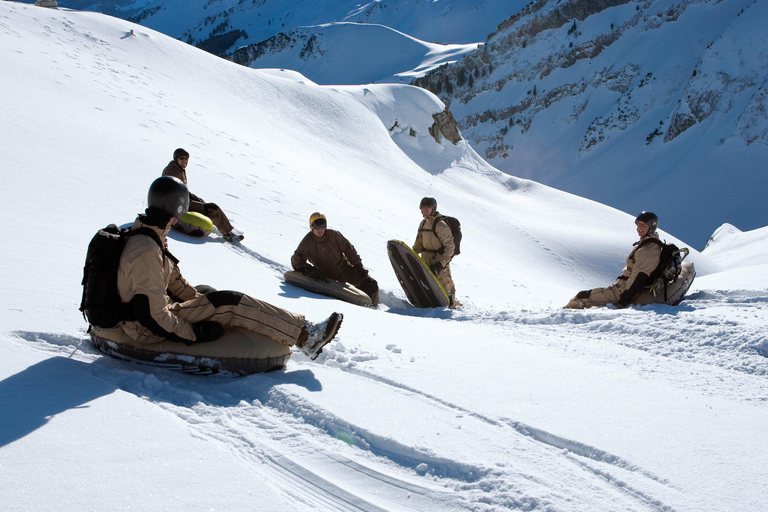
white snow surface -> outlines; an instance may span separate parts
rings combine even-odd
[[[768,420],[768,276],[764,230],[717,236],[705,251],[691,253],[699,275],[682,305],[576,311],[559,309],[576,291],[613,282],[636,236],[631,216],[595,202],[502,174],[488,165],[466,144],[436,143],[426,130],[443,104],[424,90],[403,85],[318,86],[295,72],[242,68],[143,27],[98,14],[51,10],[0,1],[0,195],[8,213],[2,229],[0,303],[0,493],[3,510],[524,510],[755,511],[764,509],[768,448],[763,441]],[[339,336],[314,363],[296,352],[283,371],[240,378],[224,375],[202,378],[153,369],[102,356],[90,345],[78,307],[85,250],[95,231],[109,223],[128,224],[145,206],[146,190],[180,145],[192,153],[188,174],[191,191],[221,205],[246,238],[241,245],[226,244],[217,233],[201,241],[173,234],[169,243],[188,281],[243,291],[318,321],[336,310],[346,315]],[[436,196],[441,212],[461,218],[464,234],[461,255],[451,264],[463,310],[422,310],[409,307],[386,258],[387,239],[414,240],[419,219],[418,202],[424,195]],[[319,210],[354,244],[383,291],[379,309],[358,308],[284,285],[281,277],[313,211]],[[670,233],[661,237],[685,246]],[[743,259],[723,257],[733,250]]]
[[[745,267],[759,265],[768,264],[768,240],[768,228],[762,228],[743,232],[731,224],[725,223],[714,232],[703,252],[712,260],[719,263],[726,268],[733,266]],[[754,247],[762,247],[763,250],[754,251]]]

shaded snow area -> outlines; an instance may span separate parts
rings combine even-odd
[[[720,228],[704,252],[690,251],[699,275],[682,305],[572,311],[560,309],[578,290],[607,285],[619,274],[636,235],[632,216],[595,202],[503,174],[486,164],[467,143],[436,142],[427,131],[444,105],[424,89],[399,85],[319,86],[295,72],[243,68],[143,27],[102,15],[0,2],[0,162],[0,193],[7,213],[1,236],[0,320],[0,493],[3,511],[101,510],[616,511],[756,511],[764,509],[768,449],[763,441],[768,420],[768,271],[764,228],[749,232]],[[79,308],[84,251],[96,230],[110,223],[127,224],[145,208],[146,189],[169,161],[176,146],[190,151],[190,190],[222,207],[246,238],[240,245],[227,244],[217,232],[202,240],[172,233],[169,244],[189,282],[239,290],[317,321],[338,310],[346,316],[340,334],[315,362],[296,352],[283,371],[238,378],[227,375],[196,377],[124,362],[99,354],[90,344]],[[462,253],[451,264],[462,311],[410,308],[387,260],[386,241],[395,238],[413,243],[420,218],[417,204],[424,195],[436,196],[440,211],[463,221]],[[282,275],[315,210],[354,244],[382,291],[379,309],[359,308],[284,285]],[[662,238],[686,246],[674,233],[662,232]]]
[[[214,42],[220,51],[228,53],[242,46],[263,42],[277,35],[307,26],[338,22],[383,25],[408,34],[422,40],[444,44],[452,43],[467,44],[483,40],[506,18],[518,12],[529,1],[525,0],[375,0],[361,3],[356,0],[346,0],[330,2],[307,2],[303,0],[263,0],[246,2],[242,0],[63,0],[58,4],[67,8],[96,11],[130,20],[194,45]],[[23,0],[31,4],[35,0]]]
[[[478,47],[478,43],[462,44],[439,44],[422,41],[383,25],[352,23],[330,23],[321,25],[302,27],[280,34],[261,43],[241,48],[226,57],[235,62],[255,68],[284,68],[297,69],[318,84],[357,84],[379,82],[398,82],[407,83],[444,64],[454,62]]]

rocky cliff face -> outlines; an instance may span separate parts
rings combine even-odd
[[[714,164],[716,153],[741,173],[750,173],[755,160],[768,147],[768,47],[764,42],[760,20],[768,19],[768,7],[764,2],[752,0],[537,0],[500,24],[481,48],[452,65],[442,67],[413,82],[436,93],[452,109],[463,136],[495,166],[507,172],[582,194],[627,210],[647,208],[639,203],[660,199],[646,192],[637,170],[656,169],[655,173],[680,173],[673,181],[678,184],[722,172]]]
[[[734,94],[746,93],[752,96],[740,116],[742,129],[737,131],[749,143],[765,140],[765,131],[754,127],[765,123],[765,71],[768,54],[752,55],[744,47],[755,43],[747,36],[731,39],[722,36],[733,20],[755,1],[699,0],[658,1],[604,0],[540,0],[530,4],[520,13],[501,23],[482,48],[453,65],[443,67],[414,82],[429,89],[459,112],[459,125],[469,140],[482,148],[486,157],[497,162],[512,155],[509,132],[514,128],[524,135],[539,113],[558,104],[575,102],[569,122],[580,119],[595,92],[613,92],[619,95],[585,126],[578,153],[588,152],[606,140],[610,132],[623,131],[638,124],[653,107],[667,108],[666,115],[644,139],[649,144],[660,134],[664,143],[671,141],[690,128],[720,111],[731,110],[722,100]],[[658,32],[675,31],[675,23],[694,7],[711,7],[720,4],[732,16],[720,20],[709,41],[703,39],[686,49],[674,76],[664,76],[664,84],[659,83],[642,55],[623,54],[618,60],[616,54]],[[663,96],[650,99],[637,92],[644,87],[663,88]],[[604,60],[598,58],[619,41],[624,44]],[[741,66],[721,65],[732,58],[741,59]],[[492,94],[499,96],[490,102],[479,101]],[[616,21],[598,27],[601,18]],[[544,80],[556,71],[560,72],[555,80]]]

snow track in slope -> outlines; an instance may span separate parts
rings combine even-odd
[[[627,461],[575,441],[566,440],[520,423],[480,414],[403,385],[373,375],[299,361],[291,371],[237,378],[222,376],[199,378],[162,371],[144,373],[144,368],[100,356],[87,343],[75,337],[47,333],[17,332],[15,336],[46,352],[64,354],[92,362],[89,370],[92,375],[159,406],[187,423],[194,435],[210,442],[235,459],[257,479],[268,483],[310,510],[497,510],[506,509],[591,510],[600,502],[605,510],[617,505],[623,510],[671,510],[654,496],[677,492],[667,482]],[[365,411],[343,418],[333,412],[338,407],[344,415],[344,389],[355,389],[355,397],[368,396],[377,408],[391,404],[411,419],[406,427],[398,426],[398,417],[382,422],[380,418],[368,419]],[[477,460],[462,460],[469,447]],[[559,482],[556,489],[550,485],[552,478]],[[492,468],[483,463],[495,459]],[[73,345],[81,347],[73,355]]]
[[[557,341],[564,336],[569,340],[575,336],[580,339],[619,345],[644,352],[658,358],[659,365],[668,359],[695,365],[703,364],[724,372],[735,384],[721,383],[702,385],[701,389],[709,394],[726,395],[739,400],[763,402],[768,399],[768,334],[768,292],[708,292],[693,293],[678,306],[655,305],[623,309],[599,308],[584,310],[555,310],[548,309],[513,311],[472,311],[456,316],[456,320],[533,329],[537,332],[552,335],[535,338],[537,344],[544,342],[561,346],[564,351],[582,350],[586,347],[568,341]]]

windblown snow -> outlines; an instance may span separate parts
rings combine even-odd
[[[768,421],[768,266],[764,228],[744,233],[723,225],[703,252],[690,251],[699,276],[682,305],[572,311],[560,309],[578,290],[611,284],[637,236],[630,214],[532,182],[504,175],[484,162],[466,142],[436,141],[427,131],[444,105],[424,89],[401,85],[321,86],[289,70],[257,70],[241,67],[143,27],[103,15],[0,2],[0,177],[0,195],[6,207],[2,233],[0,400],[0,493],[4,510],[468,510],[637,511],[762,510],[768,454],[763,438]],[[224,375],[202,378],[143,367],[103,356],[90,345],[79,309],[84,252],[94,232],[109,223],[126,224],[145,208],[146,191],[179,146],[192,153],[188,171],[191,191],[221,206],[247,238],[235,246],[215,234],[202,240],[172,234],[171,248],[189,282],[242,291],[317,321],[338,310],[346,316],[338,338],[314,363],[296,352],[284,371],[239,378]],[[386,241],[394,238],[413,243],[420,218],[419,199],[436,196],[440,212],[460,218],[464,234],[461,254],[451,264],[462,311],[410,308],[387,260]],[[319,211],[354,244],[383,292],[379,309],[359,308],[284,285],[281,278],[313,212]],[[672,232],[661,238],[686,246]]]

